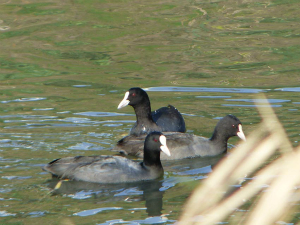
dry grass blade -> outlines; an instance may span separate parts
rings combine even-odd
[[[258,193],[265,184],[269,184],[270,188],[262,194],[256,209],[250,214],[246,215],[246,221],[247,225],[253,224],[260,225],[274,224],[283,214],[288,205],[288,197],[292,194],[293,187],[300,182],[300,176],[293,171],[300,171],[300,166],[299,162],[300,158],[300,150],[293,152],[292,147],[282,126],[270,107],[257,107],[263,119],[261,126],[248,137],[247,142],[242,144],[232,152],[230,156],[222,160],[211,175],[194,192],[187,203],[178,224],[214,224],[223,220],[233,211],[240,206],[244,204],[244,200],[250,199]],[[283,152],[289,152],[284,155],[256,173],[256,178],[239,189],[230,195],[226,195],[226,191],[229,191],[232,186],[238,182],[238,180],[246,174],[253,173],[279,149]],[[273,212],[269,209],[276,205]],[[275,197],[276,193],[280,193]]]
[[[290,142],[281,123],[278,120],[271,106],[268,101],[263,94],[258,94],[259,98],[261,98],[262,99],[264,103],[260,102],[256,103],[257,108],[263,119],[263,124],[268,131],[272,133],[277,134],[277,136],[285,139],[281,148],[285,152],[294,150],[293,149],[292,145]],[[265,106],[267,105],[269,107],[262,107],[260,106]]]
[[[274,180],[268,189],[264,194],[258,204],[254,209],[248,220],[246,225],[256,224],[259,225],[272,224],[278,220],[281,216],[290,206],[289,200],[295,190],[294,187],[300,183],[300,177],[298,171],[300,171],[300,146],[296,151],[286,155],[282,158],[280,160],[281,165],[279,166],[280,170],[277,177]]]
[[[242,151],[237,151],[229,157],[224,160],[220,164],[216,166],[214,170],[219,171],[216,173],[212,173],[209,178],[203,184],[196,189],[194,193],[202,193],[198,197],[198,195],[191,198],[189,203],[191,206],[196,205],[200,202],[202,203],[197,207],[191,207],[186,216],[196,214],[204,210],[213,205],[217,202],[223,197],[224,193],[227,189],[228,185],[233,184],[237,178],[244,177],[248,171],[244,170],[233,177],[232,174],[240,171],[236,168],[243,165],[245,159],[249,158],[249,154],[253,151],[253,148],[257,146],[257,138],[264,136],[264,132],[261,128],[257,132],[255,132],[248,137],[246,143],[242,143],[239,147]],[[209,200],[206,196],[210,196]],[[212,196],[211,193],[215,193]]]

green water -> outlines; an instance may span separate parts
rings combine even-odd
[[[49,182],[50,176],[41,170],[42,165],[56,158],[73,155],[113,154],[109,150],[122,137],[127,134],[135,119],[132,108],[116,109],[128,88],[136,86],[150,88],[148,92],[154,109],[170,104],[176,106],[184,115],[188,132],[209,137],[218,119],[230,113],[236,115],[243,123],[243,128],[246,135],[256,128],[260,118],[250,99],[257,98],[256,93],[263,92],[268,97],[294,146],[298,146],[299,134],[299,98],[300,44],[299,12],[300,2],[283,0],[265,1],[108,1],[69,1],[7,1],[1,3],[0,12],[0,135],[0,224],[106,224],[121,223],[172,224],[178,219],[184,203],[194,188],[209,175],[208,166],[214,164],[217,158],[164,162],[165,176],[150,190],[138,185],[112,187],[92,186],[81,184],[72,191],[67,188],[74,183],[64,184],[66,189],[55,195],[50,195]],[[231,146],[239,142],[236,137],[229,140]],[[149,195],[158,197],[149,200]],[[298,222],[296,216],[292,222]],[[157,89],[149,87],[163,87]]]

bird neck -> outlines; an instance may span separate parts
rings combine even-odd
[[[161,161],[160,158],[160,152],[148,150],[146,149],[144,149],[143,164],[146,166],[153,166],[162,167]]]
[[[226,136],[226,133],[219,131],[216,127],[210,139],[213,143],[218,145],[219,147],[225,149],[223,150],[227,150],[227,142],[229,138],[227,134]]]
[[[144,123],[146,121],[154,123],[151,113],[151,108],[149,99],[147,99],[141,104],[140,104],[133,106],[134,109],[136,114],[137,124]]]

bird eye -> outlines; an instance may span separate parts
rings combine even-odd
[[[136,93],[134,93],[130,94],[134,97],[136,96]]]
[[[156,142],[158,142],[158,140],[156,138],[152,139]]]
[[[234,128],[237,126],[233,125],[231,126]]]

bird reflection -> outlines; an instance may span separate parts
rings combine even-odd
[[[62,181],[62,182],[58,179],[53,178],[46,183],[47,186],[52,189],[52,194],[54,195],[65,194],[71,197],[79,199],[94,198],[99,202],[132,201],[145,201],[145,205],[148,216],[160,216],[162,212],[163,204],[163,195],[165,191],[161,190],[162,185],[162,181],[158,180],[147,181],[141,182],[127,183],[113,184],[102,184],[85,182],[73,181]],[[61,182],[59,188],[57,183]]]
[[[163,161],[165,171],[168,171],[169,176],[164,178],[163,180],[156,180],[130,183],[108,184],[91,183],[87,182],[73,181],[63,181],[53,178],[46,183],[47,186],[52,189],[52,195],[62,194],[75,199],[91,199],[95,200],[99,203],[116,202],[120,201],[133,202],[145,201],[145,206],[148,216],[153,217],[162,215],[163,203],[163,196],[165,191],[173,187],[179,183],[195,180],[203,180],[213,170],[215,166],[225,155],[214,156],[216,157],[196,158],[171,161]],[[57,183],[62,184],[58,187]]]

